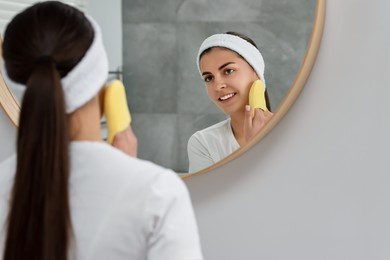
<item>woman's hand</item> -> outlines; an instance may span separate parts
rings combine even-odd
[[[252,117],[251,109],[249,105],[246,106],[244,125],[244,131],[245,141],[247,142],[251,140],[263,127],[269,120],[272,116],[273,114],[269,111],[263,111],[263,110],[259,108],[255,108],[254,111],[254,116]]]
[[[115,135],[112,145],[127,154],[131,156],[136,157],[137,155],[137,139],[130,126],[124,130]]]

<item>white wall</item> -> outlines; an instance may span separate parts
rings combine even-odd
[[[318,58],[312,73],[299,98],[284,118],[268,136],[241,157],[207,174],[194,177],[186,181],[192,195],[201,233],[205,259],[272,259],[317,260],[328,259],[381,260],[390,258],[390,151],[390,101],[390,0],[328,0],[325,32]],[[0,114],[0,159],[12,151],[14,131],[1,111]]]

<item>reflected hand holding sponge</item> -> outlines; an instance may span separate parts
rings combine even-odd
[[[108,136],[107,137],[108,144],[112,144],[114,138],[116,134],[126,129],[130,125],[131,121],[131,117],[127,102],[125,90],[124,86],[121,81],[117,80],[112,80],[108,85],[105,91],[104,100],[104,111],[106,119]]]
[[[252,117],[253,117],[255,108],[259,108],[263,110],[263,111],[267,111],[268,110],[266,105],[265,94],[265,87],[264,83],[260,80],[255,80],[252,85],[249,92],[249,104],[251,109]]]

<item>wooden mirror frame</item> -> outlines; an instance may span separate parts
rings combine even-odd
[[[201,174],[216,168],[238,157],[258,142],[267,134],[272,130],[288,111],[299,95],[310,73],[315,61],[320,45],[322,37],[325,17],[326,4],[326,0],[316,0],[316,8],[310,40],[303,61],[297,74],[289,89],[289,90],[286,96],[278,107],[270,121],[262,129],[248,144],[240,148],[225,158],[210,166],[197,172],[179,175],[184,179],[193,176]],[[10,90],[7,86],[1,73],[0,74],[0,105],[3,109],[14,126],[17,127],[19,118],[20,108],[19,104]],[[1,48],[0,49],[0,57],[2,57]]]
[[[299,95],[310,73],[315,61],[320,45],[322,37],[325,18],[326,2],[325,0],[316,0],[316,7],[312,30],[308,46],[303,61],[295,78],[291,85],[287,94],[280,104],[270,120],[254,137],[251,141],[228,156],[212,165],[197,172],[185,174],[181,174],[183,179],[187,178],[207,172],[220,166],[236,158],[245,152],[250,148],[257,143],[274,128],[287,112],[295,101]]]

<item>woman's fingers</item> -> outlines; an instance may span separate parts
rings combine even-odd
[[[264,125],[266,121],[265,114],[265,113],[262,109],[258,108],[256,108],[255,110],[254,108],[254,113],[253,124],[252,122],[253,128],[255,128],[256,130],[260,130]]]
[[[268,120],[268,115],[262,110],[258,108],[254,108],[254,115],[252,116],[251,110],[249,106],[247,105],[246,107],[244,125],[244,133],[246,141],[248,141],[256,135],[262,128]]]
[[[267,123],[269,120],[270,120],[273,115],[273,113],[268,110],[267,109],[264,113],[265,119]]]
[[[135,157],[137,156],[137,139],[130,126],[124,130],[115,135],[112,145],[117,148],[129,155]]]
[[[246,105],[245,110],[245,114],[244,123],[245,121],[244,125],[250,129],[251,127],[252,129],[252,114],[251,110],[250,105]]]

